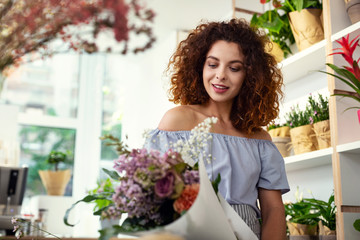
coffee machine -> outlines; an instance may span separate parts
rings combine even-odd
[[[12,217],[20,216],[22,203],[26,186],[26,182],[28,170],[28,166],[20,167],[0,166],[0,230],[4,230],[11,233],[14,227],[11,222]]]

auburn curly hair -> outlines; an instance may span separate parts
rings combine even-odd
[[[281,88],[283,81],[281,72],[274,57],[265,51],[265,47],[269,40],[265,33],[260,31],[256,28],[250,27],[249,23],[242,19],[233,19],[226,22],[217,22],[203,23],[198,26],[190,33],[186,39],[180,42],[177,49],[170,59],[167,69],[167,71],[171,76],[171,86],[169,90],[170,100],[176,104],[187,105],[206,103],[209,99],[208,95],[203,84],[203,79],[202,75],[207,53],[216,41],[221,40],[237,43],[245,57],[244,64],[246,71],[246,77],[238,95],[234,100],[230,117],[233,125],[236,129],[250,133],[254,133],[270,123],[278,116],[279,110],[279,102],[283,96]]]

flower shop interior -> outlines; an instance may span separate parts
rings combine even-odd
[[[109,146],[99,137],[109,134],[121,140],[133,148],[141,148],[144,142],[143,134],[145,130],[156,128],[163,114],[175,105],[168,101],[169,78],[165,73],[168,62],[178,43],[202,21],[223,21],[235,17],[253,21],[253,16],[261,16],[277,8],[274,3],[284,4],[293,1],[201,0],[194,1],[188,0],[135,0],[123,2],[119,10],[126,25],[138,24],[140,35],[132,28],[122,28],[123,32],[112,32],[110,26],[106,33],[89,35],[82,39],[69,40],[66,34],[58,32],[40,37],[43,26],[32,26],[27,18],[23,30],[12,31],[11,26],[0,26],[1,55],[0,62],[0,237],[12,232],[11,217],[17,215],[32,223],[40,222],[46,230],[63,238],[98,238],[101,227],[99,216],[93,216],[94,203],[79,204],[68,217],[76,225],[72,227],[65,225],[63,219],[67,209],[90,192],[94,193],[102,187],[108,177],[102,169],[112,169],[117,153],[113,146]],[[359,110],[360,78],[352,86],[327,73],[331,70],[325,63],[332,63],[339,67],[347,64],[340,54],[330,54],[336,48],[340,48],[340,39],[350,36],[350,40],[357,38],[360,33],[360,17],[349,17],[350,12],[360,12],[359,1],[357,10],[349,10],[350,0],[323,0],[320,20],[321,36],[306,47],[297,38],[285,41],[287,45],[276,58],[284,79],[284,98],[281,103],[279,116],[272,125],[266,127],[284,158],[287,175],[291,190],[282,196],[284,204],[298,202],[305,198],[321,200],[327,203],[335,195],[332,209],[336,208],[336,234],[334,239],[360,239],[360,198],[360,114]],[[91,31],[91,21],[79,18],[77,23],[67,25],[67,30],[71,32]],[[53,181],[59,183],[61,179],[66,179],[59,194],[46,187]],[[295,139],[293,130],[304,125],[311,125],[310,131]],[[68,170],[66,175],[48,177],[46,170]],[[315,129],[315,124],[326,120],[328,125],[321,125],[322,133]],[[141,16],[136,14],[139,6],[149,10]],[[9,17],[14,13],[4,5],[0,5],[1,12],[8,11]],[[261,25],[260,20],[256,23],[270,36],[272,30]],[[44,18],[37,11],[30,11],[29,16]],[[354,60],[360,57],[360,47],[354,49]],[[336,93],[345,95],[351,93],[351,97],[331,96]],[[69,7],[65,0],[57,0],[58,4],[64,2],[64,8]],[[32,35],[41,44],[36,45],[31,40]],[[123,36],[125,31],[129,36],[126,44]],[[126,53],[122,52],[125,45],[129,48]],[[35,0],[41,4],[45,4],[43,0]],[[93,39],[97,44],[88,44]],[[13,38],[8,37],[13,34],[19,34]],[[33,235],[30,231],[24,235]]]

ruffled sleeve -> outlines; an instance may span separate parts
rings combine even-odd
[[[259,147],[261,164],[261,171],[258,186],[265,189],[274,190],[281,190],[281,194],[287,193],[290,189],[286,176],[284,160],[280,153],[276,147],[272,142],[268,141],[261,142]]]
[[[154,149],[158,150],[163,153],[170,149],[173,144],[180,140],[181,140],[185,141],[187,138],[189,134],[189,132],[185,131],[175,131],[173,132],[169,131],[165,131],[157,129],[154,129],[149,132],[145,142],[144,147],[147,149]]]

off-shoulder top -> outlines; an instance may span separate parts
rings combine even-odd
[[[290,191],[285,170],[284,160],[277,148],[272,141],[267,140],[246,138],[215,133],[210,133],[212,136],[211,150],[212,158],[211,162],[204,161],[210,179],[214,179],[220,172],[221,180],[219,187],[219,193],[231,204],[243,204],[250,205],[257,213],[260,218],[260,212],[257,204],[258,194],[258,187],[271,190],[280,190],[282,194]],[[149,134],[144,146],[149,149],[156,149],[162,152],[168,151],[170,143],[174,143],[181,139],[186,141],[190,136],[191,131],[165,131],[154,128]]]

